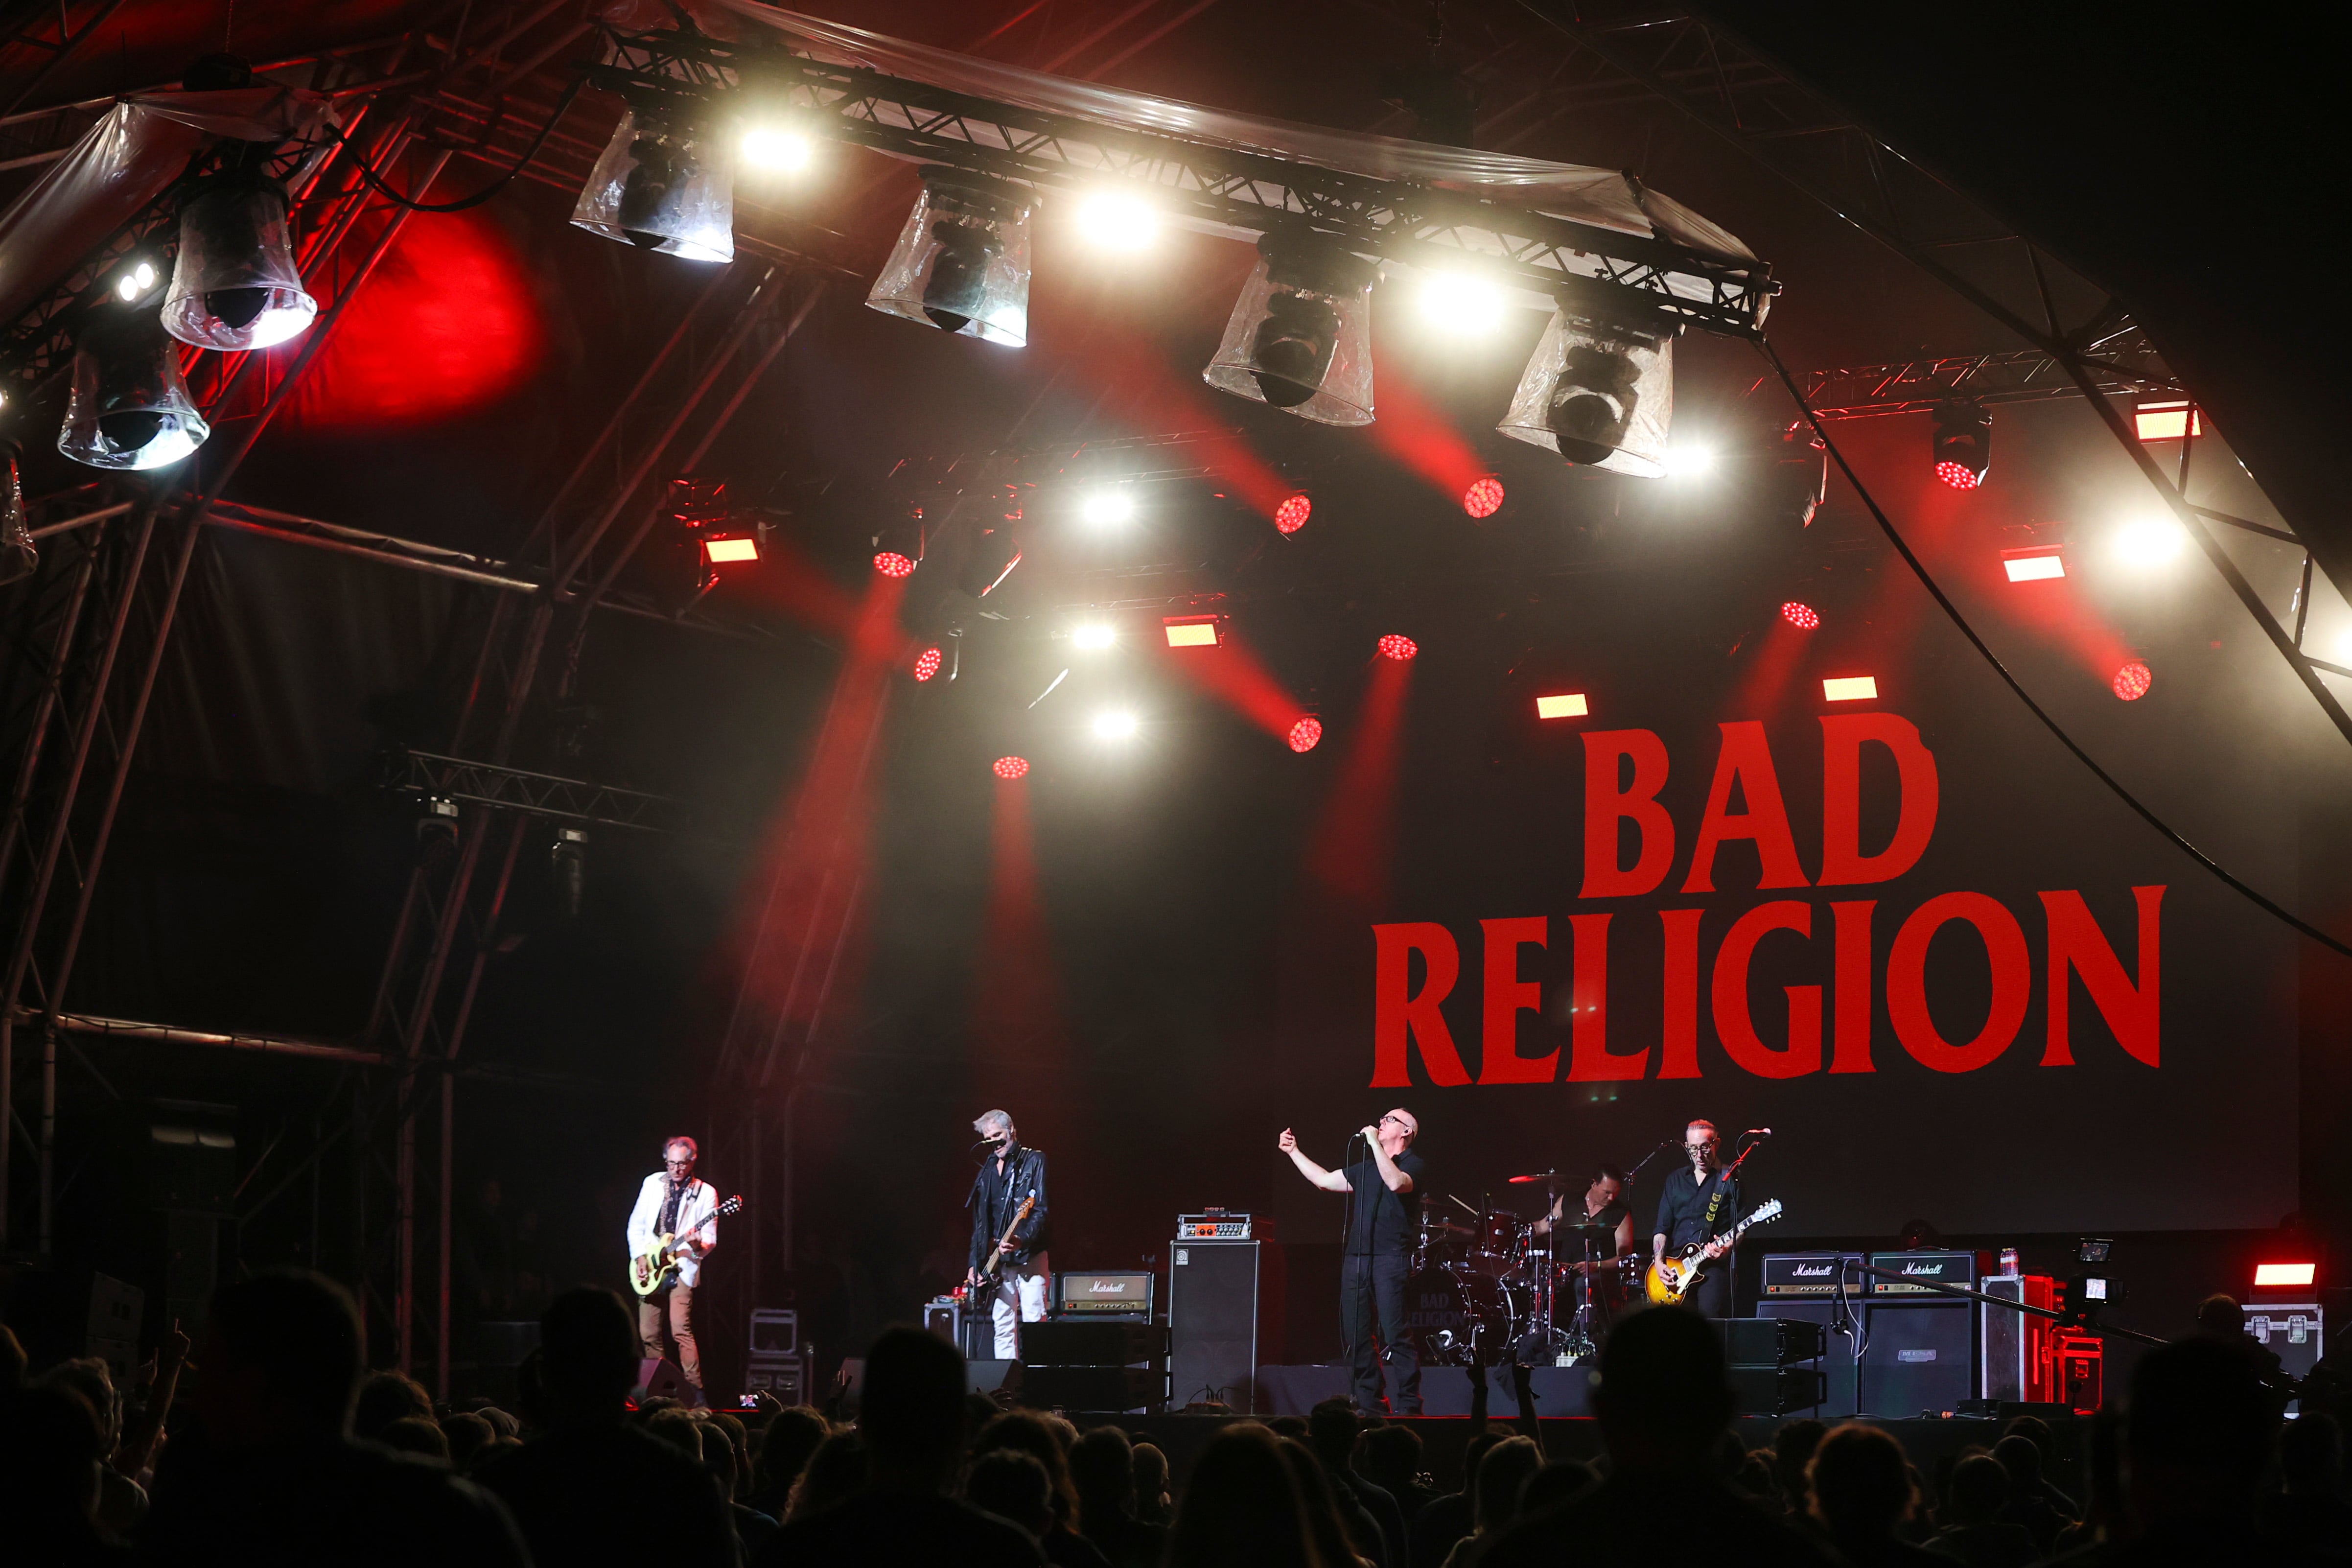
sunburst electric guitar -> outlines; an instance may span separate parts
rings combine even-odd
[[[1706,1269],[1729,1249],[1750,1226],[1773,1221],[1781,1215],[1783,1205],[1775,1198],[1760,1205],[1727,1232],[1707,1242],[1687,1244],[1677,1256],[1653,1264],[1646,1272],[1645,1282],[1648,1300],[1656,1304],[1680,1303],[1702,1277]]]
[[[719,1217],[738,1213],[743,1205],[740,1195],[730,1196],[718,1205],[710,1215],[686,1232],[675,1237],[666,1234],[659,1237],[653,1247],[631,1259],[630,1280],[633,1289],[641,1297],[649,1297],[676,1279],[680,1249],[685,1240]]]
[[[1004,1253],[1003,1248],[1010,1244],[1013,1235],[1034,1211],[1036,1197],[1033,1194],[1024,1199],[1018,1212],[1008,1226],[997,1247],[992,1249],[986,1261],[978,1270],[979,1282],[971,1291],[971,1300],[977,1301],[984,1300],[1001,1284],[1001,1267]]]

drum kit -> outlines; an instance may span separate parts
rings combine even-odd
[[[1585,1257],[1614,1254],[1613,1225],[1559,1222],[1542,1234],[1509,1209],[1475,1206],[1454,1197],[1470,1217],[1467,1223],[1440,1216],[1424,1204],[1407,1293],[1406,1328],[1414,1334],[1424,1365],[1486,1365],[1510,1359],[1523,1364],[1571,1365],[1597,1354],[1591,1300],[1577,1305],[1563,1328],[1555,1308],[1563,1285],[1572,1301],[1578,1264]],[[1549,1198],[1581,1187],[1581,1178],[1549,1172],[1510,1178],[1514,1184],[1540,1184]],[[1588,1298],[1612,1288],[1612,1281],[1595,1279]]]

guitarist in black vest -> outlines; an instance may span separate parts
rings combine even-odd
[[[1003,1110],[991,1110],[971,1124],[988,1148],[968,1199],[972,1223],[968,1279],[973,1308],[988,1302],[992,1316],[995,1359],[1009,1360],[1018,1357],[1018,1322],[1037,1322],[1045,1317],[1050,1274],[1046,1161],[1042,1152],[1022,1146],[1011,1117]]]
[[[1666,1176],[1660,1197],[1653,1241],[1654,1265],[1691,1243],[1705,1243],[1730,1229],[1741,1217],[1738,1178],[1721,1170],[1719,1134],[1712,1122],[1701,1119],[1688,1123],[1682,1147],[1690,1163]],[[1730,1316],[1733,1265],[1727,1256],[1707,1267],[1683,1303],[1706,1317]]]

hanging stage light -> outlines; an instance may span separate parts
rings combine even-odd
[[[61,454],[89,466],[113,469],[151,469],[177,462],[194,451],[209,436],[209,426],[189,398],[180,369],[180,350],[152,309],[100,308],[84,326],[76,345],[68,408],[58,443]]]
[[[1579,289],[1569,293],[1552,317],[1526,367],[1498,432],[1507,437],[1551,449],[1571,463],[1592,466],[1640,478],[1665,475],[1673,400],[1672,342],[1680,325],[1658,315],[1637,313]]]
[[[1112,526],[1133,521],[1136,510],[1132,491],[1126,487],[1106,487],[1088,495],[1082,504],[1081,513],[1086,522],[1097,527]]]
[[[1488,279],[1466,272],[1433,271],[1425,275],[1419,289],[1418,302],[1426,325],[1454,337],[1485,337],[1500,327],[1510,307],[1503,290]]]
[[[1482,520],[1494,515],[1501,507],[1506,498],[1506,489],[1496,477],[1487,476],[1474,481],[1465,491],[1461,500],[1465,514],[1474,519]]]
[[[1313,750],[1323,737],[1324,728],[1319,720],[1312,714],[1299,718],[1290,728],[1286,738],[1289,748],[1296,753],[1303,754]]]
[[[1079,235],[1094,248],[1115,252],[1137,252],[1151,247],[1160,232],[1160,210],[1145,197],[1116,187],[1091,191],[1080,199],[1074,216]]]
[[[796,174],[805,171],[814,163],[816,149],[814,139],[798,131],[774,124],[757,124],[747,129],[739,141],[739,150],[742,162],[751,167],[784,174]]]
[[[930,646],[922,650],[917,657],[912,667],[913,679],[919,683],[928,682],[939,672],[944,661],[942,649],[937,646]]]
[[[173,338],[197,347],[230,351],[266,349],[306,331],[316,315],[316,302],[304,287],[289,248],[287,196],[282,186],[257,174],[225,174],[202,182],[180,205],[178,250],[170,288],[163,308],[163,324]]]
[[[1015,347],[1026,345],[1031,245],[1031,200],[1026,191],[936,164],[922,169],[923,189],[867,299],[870,308],[954,333]]]
[[[32,575],[38,566],[37,547],[30,533],[23,493],[19,467],[19,450],[15,440],[0,439],[0,586]]]
[[[1952,489],[1965,490],[1978,489],[1989,467],[1991,416],[1974,402],[1959,401],[1938,405],[1932,413],[1937,426],[1930,444],[1936,479]]]
[[[1376,268],[1328,239],[1307,233],[1261,237],[1260,260],[1242,290],[1216,353],[1202,378],[1216,388],[1330,426],[1361,426],[1374,418],[1369,297]]]
[[[572,216],[572,225],[648,249],[694,261],[724,262],[732,260],[732,162],[717,142],[694,130],[664,128],[648,121],[641,128],[635,109],[625,113],[583,187]]]
[[[1294,533],[1306,525],[1312,514],[1312,500],[1309,495],[1303,491],[1293,494],[1278,504],[1274,516],[1275,526],[1284,535]]]

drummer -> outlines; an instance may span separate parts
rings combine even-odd
[[[1583,1259],[1565,1266],[1578,1275],[1580,1305],[1593,1305],[1596,1318],[1606,1318],[1612,1294],[1606,1285],[1624,1258],[1637,1255],[1633,1221],[1622,1195],[1626,1178],[1620,1168],[1605,1163],[1594,1167],[1575,1216],[1562,1226],[1582,1228]],[[1564,1192],[1554,1197],[1549,1215],[1531,1226],[1536,1236],[1549,1236],[1553,1223],[1563,1220],[1568,1196]],[[1598,1227],[1609,1227],[1610,1255],[1601,1257],[1591,1234]]]

